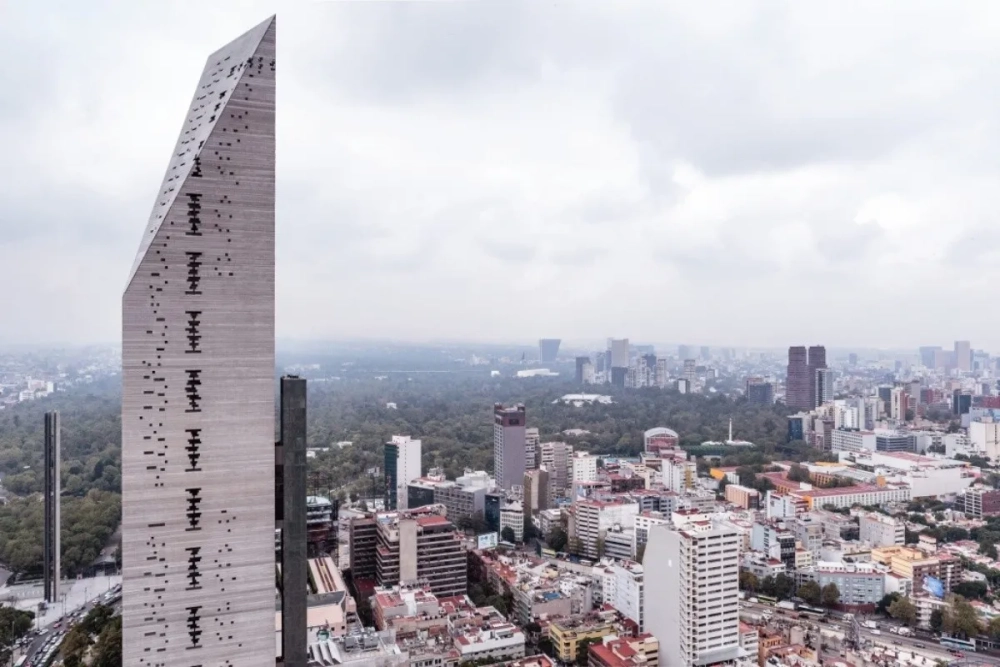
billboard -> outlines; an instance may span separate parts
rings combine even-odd
[[[943,583],[939,579],[929,576],[925,576],[923,580],[923,590],[933,595],[939,599],[943,599],[944,593]]]
[[[481,550],[484,549],[495,548],[498,543],[498,534],[494,532],[477,535],[477,548]]]

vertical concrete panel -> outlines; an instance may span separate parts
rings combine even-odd
[[[280,437],[283,456],[282,586],[282,654],[285,667],[306,667],[308,661],[306,608],[308,585],[306,498],[307,453],[306,428],[306,380],[295,377],[282,377],[281,382]]]

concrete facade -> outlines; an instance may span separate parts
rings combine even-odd
[[[122,427],[123,557],[123,663],[132,667],[271,667],[275,660],[275,521],[274,236],[276,23],[273,16],[210,56],[199,81],[147,225],[123,297]]]
[[[60,421],[58,412],[45,412],[44,419],[44,514],[43,561],[44,599],[51,604],[59,600],[61,571],[60,558],[61,511],[60,502],[61,485],[60,468],[61,458]]]

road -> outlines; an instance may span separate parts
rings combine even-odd
[[[956,659],[933,638],[925,636],[901,636],[890,633],[889,628],[899,623],[880,617],[874,617],[879,627],[877,634],[870,629],[862,627],[861,631],[862,639],[872,646],[881,646],[889,650],[910,652],[928,658],[927,664],[932,664],[937,660],[950,662]],[[783,620],[790,623],[833,632],[843,633],[848,629],[847,622],[840,620],[841,615],[833,611],[830,619],[822,624],[808,618],[798,619],[798,612],[742,601],[740,610],[745,613],[758,614],[771,613],[774,621]],[[974,657],[980,664],[1000,666],[1000,658],[985,655],[981,653],[969,653],[965,657],[970,658]],[[830,652],[829,658],[840,658],[835,652]]]
[[[39,667],[41,663],[37,662],[47,651],[50,646],[56,646],[70,628],[85,617],[89,611],[102,602],[103,597],[88,602],[75,613],[66,617],[59,622],[43,628],[40,634],[34,637],[29,644],[20,654],[29,656],[23,667]],[[121,601],[120,597],[114,601],[112,608],[115,615],[121,614]]]

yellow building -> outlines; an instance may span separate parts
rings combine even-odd
[[[573,663],[577,658],[577,652],[580,644],[583,640],[592,639],[598,640],[614,632],[610,622],[598,619],[561,619],[550,624],[549,629],[550,639],[559,659],[565,663]]]

